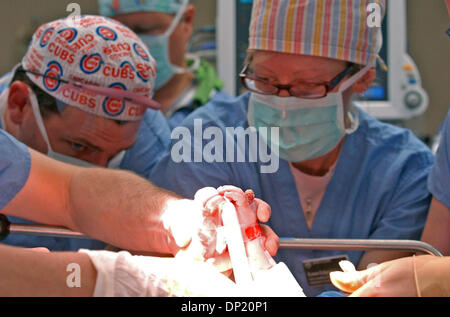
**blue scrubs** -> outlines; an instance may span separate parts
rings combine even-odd
[[[170,144],[170,129],[164,116],[160,111],[148,110],[144,118],[137,137],[135,145],[131,148],[127,150],[123,160],[120,166],[121,169],[132,171],[143,177],[148,178],[150,173],[158,161],[160,160]]]
[[[16,140],[4,131],[0,129],[0,210],[2,210],[20,191],[24,186],[28,178],[30,170],[31,162],[30,154],[26,146]]]
[[[429,189],[433,196],[445,205],[450,209],[450,137],[450,110],[443,125],[441,132],[441,140],[436,155],[436,160],[429,177],[428,182]]]
[[[307,227],[293,176],[287,161],[280,159],[278,172],[272,173],[260,173],[260,168],[268,164],[259,162],[207,162],[175,163],[171,158],[171,152],[167,153],[153,170],[152,177],[157,185],[166,188],[191,199],[197,190],[206,186],[218,187],[227,184],[254,191],[256,196],[267,202],[272,208],[272,216],[268,224],[280,237],[363,239],[419,239],[424,226],[431,197],[427,189],[427,177],[433,163],[433,156],[429,149],[409,131],[380,122],[359,109],[360,125],[356,132],[346,137],[334,174],[329,184],[310,231]],[[194,119],[202,119],[203,130],[210,126],[219,127],[224,136],[226,127],[248,127],[247,116],[249,94],[245,94],[233,100],[210,103],[191,114],[182,124],[194,135]],[[334,289],[331,285],[324,287],[310,287],[307,282],[302,265],[302,260],[346,254],[354,264],[358,264],[363,252],[353,252],[318,250],[280,250],[275,259],[286,263],[296,277],[308,296],[314,296],[326,290]],[[192,153],[202,149],[191,146]],[[212,139],[205,139],[202,146],[209,143]],[[225,136],[223,142],[224,148],[226,143]],[[174,139],[173,144],[181,141]],[[238,150],[234,145],[235,154]]]
[[[143,120],[142,124],[138,133],[137,140],[133,147],[127,150],[122,162],[120,168],[126,170],[130,170],[143,177],[148,178],[150,173],[169,145],[170,141],[170,130],[166,120],[160,111],[148,110]],[[2,243],[15,246],[26,247],[45,247],[52,251],[76,251],[81,248],[94,250],[103,249],[108,245],[100,241],[88,239],[72,239],[13,234],[7,237]],[[34,222],[19,218],[9,216],[10,223],[23,223],[34,224]],[[0,132],[2,127],[0,123]]]
[[[190,105],[186,105],[185,107],[181,108],[175,112],[168,118],[167,119],[170,129],[173,129],[181,125],[182,121],[198,108],[199,107],[195,107],[193,100]],[[214,96],[208,101],[211,102],[216,102],[219,100],[231,100],[232,97],[226,93],[219,91],[214,94]]]

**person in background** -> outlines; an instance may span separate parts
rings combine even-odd
[[[450,110],[440,132],[441,140],[436,155],[435,163],[428,179],[428,186],[429,190],[433,196],[428,216],[422,236],[421,240],[430,244],[439,250],[444,255],[450,256],[450,167]]]
[[[379,5],[381,20],[385,9],[385,1],[254,0],[251,19],[248,57],[240,77],[248,92],[230,101],[213,101],[185,119],[182,124],[194,136],[200,121],[203,129],[220,128],[219,142],[212,143],[208,138],[201,140],[182,139],[174,140],[171,148],[153,170],[152,176],[158,186],[171,190],[185,197],[192,197],[198,188],[228,184],[243,188],[250,188],[272,207],[272,216],[268,224],[281,237],[348,239],[420,239],[430,204],[431,196],[427,188],[427,178],[433,163],[433,153],[411,131],[378,121],[352,103],[352,96],[368,90],[375,77],[375,66],[382,43],[381,29],[367,24],[369,4]],[[370,251],[288,250],[278,251],[275,260],[285,262],[309,297],[333,289],[326,272],[320,280],[308,278],[323,270],[321,263],[346,256],[360,269],[365,269],[370,263],[379,263],[407,255],[399,251]],[[229,127],[255,132],[260,141],[258,151],[272,152],[273,161],[279,161],[276,171],[267,171],[268,163],[260,155],[253,161],[248,158],[254,156],[248,141],[244,144],[236,142],[237,136],[229,132]],[[202,157],[204,161],[176,161],[171,154],[182,147],[194,157]],[[245,158],[244,162],[228,160],[230,148]],[[209,157],[207,150],[212,144],[216,146],[210,153],[224,153],[222,158]]]
[[[363,271],[357,272],[350,270],[330,273],[330,277],[334,285],[343,291],[352,294],[349,296],[426,296],[434,297],[439,296],[450,297],[450,193],[448,189],[450,185],[450,111],[449,111],[441,132],[441,141],[436,156],[436,160],[428,179],[429,189],[433,196],[428,217],[422,237],[422,241],[429,243],[440,251],[445,257],[428,256],[409,257],[387,262]]]
[[[429,213],[423,234],[421,240],[430,244],[438,249],[444,255],[450,256],[450,169],[450,109],[445,120],[441,127],[439,133],[440,139],[439,146],[436,152],[436,160],[428,180],[428,187],[433,196]],[[450,0],[445,0],[447,10],[450,16]]]
[[[424,230],[422,234],[421,240],[430,244],[441,252],[445,257],[429,256],[407,257],[382,263],[367,270],[355,271],[351,263],[345,263],[341,265],[343,272],[337,271],[330,273],[330,279],[335,286],[344,292],[349,293],[353,297],[413,297],[418,296],[435,297],[439,296],[446,297],[450,296],[450,201],[450,193],[447,189],[450,185],[450,154],[449,150],[450,144],[450,110],[440,132],[440,143],[437,151],[435,163],[428,178],[428,187],[433,196]],[[320,295],[341,296],[337,293],[325,293]]]
[[[154,99],[163,105],[161,110],[167,118],[171,128],[178,126],[185,117],[196,109],[204,105],[211,100],[229,99],[229,95],[220,91],[223,85],[222,81],[217,76],[214,67],[207,62],[192,54],[187,54],[187,48],[192,34],[195,14],[195,7],[186,0],[145,0],[141,1],[129,0],[98,0],[100,14],[118,20],[134,31],[148,47],[157,63],[157,72]]]
[[[154,86],[156,65],[145,45],[132,31],[118,22],[99,16],[85,16],[79,19],[67,18],[44,24],[38,28],[23,59],[3,81],[5,85],[0,95],[0,128],[31,148],[58,160],[77,165],[127,169],[146,178],[169,144],[170,130],[165,119],[159,111],[122,99],[115,95],[119,91],[125,91],[147,99],[150,104]],[[81,247],[96,249],[105,248],[105,243],[91,240],[11,235],[2,243],[26,247],[46,247],[52,250],[77,250]],[[68,85],[61,80],[70,80],[85,84],[97,85],[108,89],[105,95]],[[29,223],[25,220],[12,217],[11,221],[17,223]]]
[[[450,109],[447,116],[438,133],[440,140],[436,154],[436,159],[428,179],[428,188],[433,196],[425,226],[421,239],[439,250],[445,256],[441,258],[429,255],[424,256],[404,258],[383,263],[364,271],[356,272],[352,269],[345,269],[348,265],[343,264],[344,272],[337,271],[330,273],[330,278],[333,284],[338,288],[354,297],[359,296],[391,296],[395,297],[404,296],[450,297],[450,175]],[[446,0],[447,9],[450,16],[450,0]]]

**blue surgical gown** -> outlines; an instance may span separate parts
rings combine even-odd
[[[272,173],[260,173],[260,167],[267,163],[255,162],[204,162],[185,162],[177,163],[172,160],[170,151],[165,155],[152,172],[152,177],[156,184],[191,199],[197,190],[206,186],[218,187],[227,184],[254,191],[256,196],[267,202],[272,208],[272,215],[268,224],[279,237],[355,239],[419,239],[424,226],[431,197],[427,188],[427,177],[433,162],[433,156],[425,144],[415,137],[410,131],[380,122],[359,109],[360,125],[356,132],[346,137],[334,174],[327,188],[310,231],[305,221],[295,182],[287,161],[280,159],[278,172]],[[247,113],[249,94],[245,94],[233,100],[210,103],[192,113],[182,124],[194,136],[194,119],[201,119],[203,131],[209,127],[219,127],[224,137],[226,127],[237,127],[248,128]],[[333,286],[319,287],[312,287],[308,285],[302,264],[302,260],[346,254],[354,264],[358,264],[363,252],[316,250],[280,250],[274,259],[287,264],[308,296],[314,296],[326,290],[332,290]],[[191,143],[191,160],[195,152],[203,149]],[[204,137],[203,146],[212,140]],[[222,141],[224,148],[227,143],[225,137]],[[180,142],[181,138],[172,141],[173,144]],[[241,149],[234,146],[234,153]]]
[[[166,120],[160,111],[148,110],[145,116],[137,136],[136,143],[127,151],[119,168],[126,170],[130,170],[143,177],[148,178],[150,173],[169,145],[170,139],[170,130]],[[11,234],[1,243],[23,247],[45,247],[52,251],[76,251],[81,248],[92,249],[103,249],[108,245],[100,241],[89,239],[73,239],[33,236],[29,235]],[[23,219],[9,216],[8,219],[13,223],[24,223],[33,224],[33,222]],[[0,130],[2,128],[0,123]]]
[[[429,177],[428,182],[429,189],[433,196],[445,205],[450,209],[450,137],[450,110],[442,127],[441,134],[441,140],[436,155],[436,160]]]
[[[195,107],[192,100],[192,103],[181,108],[172,114],[167,120],[170,128],[173,129],[176,127],[180,126],[183,120],[187,117],[194,111],[195,111]],[[209,100],[212,102],[216,102],[216,100],[223,100],[230,99],[233,97],[223,92],[219,91],[214,94],[214,96]]]
[[[0,207],[1,211],[20,191],[24,187],[29,175],[31,163],[30,154],[26,146],[15,139],[4,131],[0,129]]]

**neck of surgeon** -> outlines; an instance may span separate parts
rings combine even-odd
[[[2,117],[1,120],[2,126],[1,128],[16,138],[18,138],[19,133],[19,129],[18,125],[14,124],[11,119],[10,117],[9,110],[7,106],[7,104],[2,104],[0,107],[4,107],[4,112],[0,111]]]
[[[345,140],[345,135],[337,146],[330,152],[320,157],[313,159],[301,162],[292,162],[292,165],[297,169],[303,173],[308,175],[321,177],[327,174],[330,170],[332,166],[334,166],[338,159],[343,145]]]
[[[185,72],[187,73],[176,74],[163,86],[155,92],[153,99],[162,105],[161,110],[163,114],[167,113],[171,107],[191,84],[194,78],[194,74],[191,72]],[[186,65],[183,65],[183,68],[186,68]]]

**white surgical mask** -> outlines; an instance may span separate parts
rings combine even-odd
[[[40,112],[38,102],[36,96],[32,90],[28,87],[30,101],[32,109],[34,115],[39,129],[43,138],[47,145],[48,150],[46,155],[58,161],[82,167],[95,167],[96,165],[79,159],[77,158],[55,152],[51,147],[47,132],[44,124],[42,116]],[[124,157],[126,152],[124,149],[108,162],[107,168],[119,168]]]
[[[279,157],[291,162],[300,162],[316,158],[325,155],[334,149],[346,134],[351,134],[356,130],[359,124],[358,111],[351,105],[348,111],[344,110],[343,92],[352,85],[368,71],[372,66],[368,65],[359,72],[342,84],[338,92],[329,94],[321,99],[306,99],[294,97],[281,97],[274,95],[251,94],[247,118],[250,126],[257,128],[266,127],[279,127],[279,140],[271,140],[269,134],[260,134],[266,143],[278,147]],[[349,128],[345,124],[345,117],[350,124]]]

